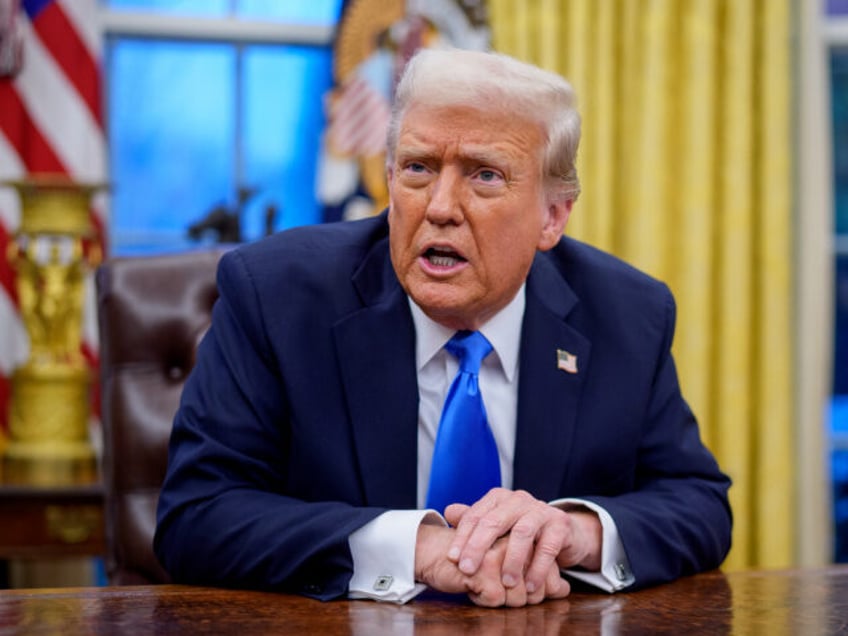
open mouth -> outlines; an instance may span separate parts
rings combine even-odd
[[[429,248],[424,252],[424,257],[431,265],[438,267],[452,267],[458,264],[466,261],[466,259],[456,252],[451,250],[438,248]]]

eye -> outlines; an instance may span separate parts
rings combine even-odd
[[[497,171],[492,169],[488,169],[484,168],[479,170],[475,175],[477,179],[485,183],[489,184],[500,183],[503,179],[502,175]]]
[[[410,172],[415,173],[422,173],[426,171],[426,166],[419,162],[408,162],[404,167],[404,169]]]
[[[409,187],[421,187],[425,186],[431,181],[433,173],[430,167],[422,161],[409,159],[405,161],[400,162],[401,169],[399,175],[399,183]]]

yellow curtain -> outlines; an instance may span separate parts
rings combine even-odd
[[[678,331],[674,348],[684,393],[698,416],[704,438],[735,483],[730,492],[735,518],[733,547],[724,568],[789,566],[794,563],[795,483],[793,452],[793,351],[791,335],[792,253],[791,245],[790,0],[488,0],[494,48],[558,72],[575,86],[584,123],[578,166],[583,191],[566,232],[615,254],[670,284],[678,303]]]

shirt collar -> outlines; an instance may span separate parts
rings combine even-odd
[[[491,343],[508,381],[512,382],[517,372],[521,329],[525,306],[525,284],[523,284],[511,302],[478,329]],[[445,344],[456,332],[430,319],[412,299],[408,298],[416,333],[416,357],[418,372],[443,348]]]

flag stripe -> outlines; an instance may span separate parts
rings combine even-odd
[[[17,306],[18,302],[14,278],[14,273],[11,267],[0,267],[0,295],[5,294],[9,299],[13,305]],[[5,260],[8,253],[8,247],[11,239],[5,227],[0,224],[0,256]],[[0,321],[0,328],[4,327],[2,321]],[[0,360],[0,367],[2,364],[2,360]]]
[[[360,155],[364,156],[378,154],[384,150],[386,133],[391,111],[386,100],[363,79],[356,77],[347,84],[333,110],[333,116],[328,133],[334,151],[343,155]]]
[[[58,2],[75,32],[85,46],[94,62],[94,68],[98,69],[98,61],[102,58],[101,21],[97,17],[101,0],[62,0]],[[99,74],[96,80],[100,83]]]
[[[42,43],[34,29],[30,26],[24,29],[24,66],[14,85],[33,122],[61,160],[70,175],[79,180],[87,181],[101,178],[105,172],[103,147],[104,139],[102,130],[85,105],[73,85]]]
[[[0,128],[13,147],[17,148],[21,159],[29,172],[38,172],[67,173],[65,167],[33,121],[28,110],[10,83],[0,81],[0,102],[3,106],[3,115],[0,119]]]
[[[3,171],[2,178],[7,179],[18,178],[26,172],[15,149],[11,146],[2,130],[2,123],[3,117],[0,117],[0,165]],[[18,227],[20,216],[20,203],[18,197],[11,187],[2,187],[0,191],[0,224],[7,229]]]
[[[42,43],[57,62],[86,104],[94,120],[102,127],[102,118],[99,89],[99,80],[97,66],[88,49],[70,22],[59,4],[54,2],[47,6],[39,15],[34,27]]]
[[[12,229],[18,227],[20,215],[20,204],[17,196],[13,189],[8,187],[2,187],[0,191],[0,303],[2,303],[5,295],[13,305],[17,305],[17,295],[14,282],[14,274],[6,259],[9,242],[12,240]],[[0,165],[3,169],[3,178],[14,178],[19,176],[25,171],[14,148],[9,145],[4,134],[0,131]],[[0,315],[0,331],[6,323]],[[3,356],[0,354],[0,370],[3,364]],[[3,122],[5,117],[0,117],[0,126]],[[5,102],[0,98],[0,102],[5,106]]]
[[[5,422],[7,417],[6,413],[7,405],[10,404],[11,384],[9,380],[0,373],[0,409],[3,409],[0,412],[0,440],[2,440],[2,434]]]

